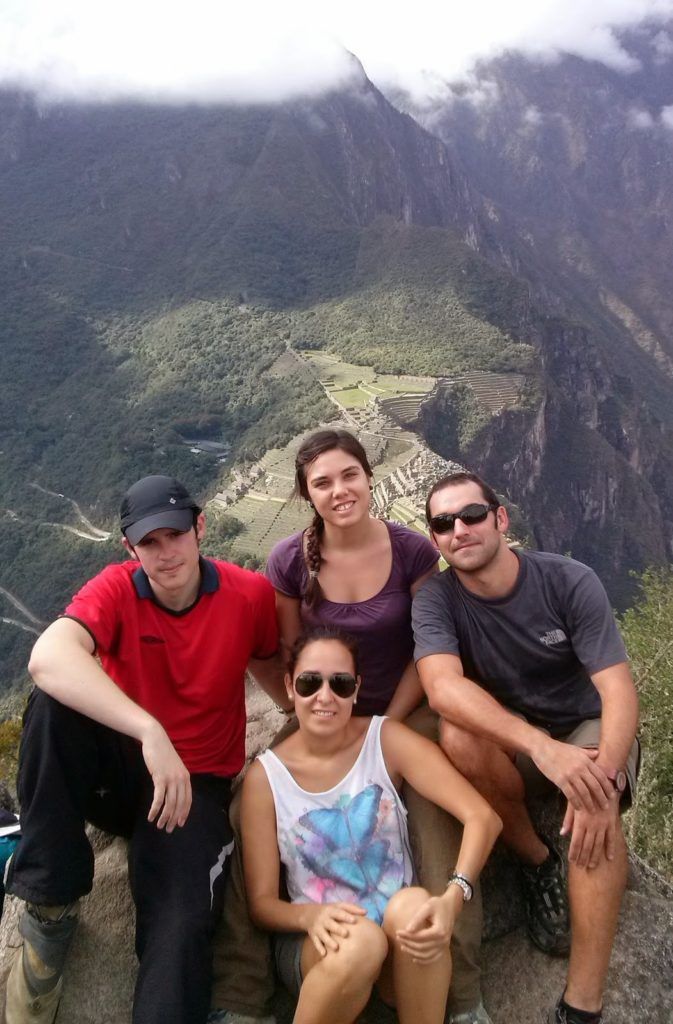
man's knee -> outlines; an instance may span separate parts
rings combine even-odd
[[[162,957],[171,959],[175,963],[190,963],[195,958],[206,956],[209,960],[212,950],[216,923],[212,915],[203,909],[193,908],[187,910],[183,907],[179,913],[172,912],[169,907],[165,910],[143,915],[142,919],[137,919],[136,938],[136,952],[139,958],[160,948]]]
[[[54,731],[58,734],[77,727],[82,716],[67,706],[62,704],[35,686],[30,695],[23,719],[22,751],[24,755],[26,746],[30,741],[31,733],[40,732],[40,743],[44,742],[44,737]]]
[[[481,792],[486,795],[502,791],[507,798],[524,800],[525,788],[523,780],[510,755],[504,748],[489,740],[478,736],[443,719],[440,726],[440,745],[445,754],[458,770]]]
[[[610,860],[606,855],[607,851],[604,846],[597,862],[581,866],[574,861],[568,860],[568,893],[572,902],[575,897],[584,900],[587,885],[591,887],[591,891],[599,897],[601,893],[607,896],[623,893],[626,887],[628,871],[628,850],[620,819],[616,823]]]
[[[462,774],[469,779],[488,773],[489,761],[489,753],[493,745],[474,734],[442,718],[440,725],[440,745],[445,754]]]
[[[438,715],[427,703],[423,703],[418,707],[404,720],[404,724],[411,730],[435,743],[438,743],[439,727],[440,719]]]

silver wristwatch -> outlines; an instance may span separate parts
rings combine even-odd
[[[463,875],[455,872],[450,878],[447,884],[447,889],[453,884],[457,885],[462,889],[464,902],[467,902],[471,900],[473,896],[473,887],[468,878]]]

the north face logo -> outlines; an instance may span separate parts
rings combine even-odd
[[[539,637],[541,642],[548,647],[562,642],[568,639],[563,630],[559,629],[551,630]]]

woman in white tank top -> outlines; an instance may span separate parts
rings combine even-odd
[[[326,627],[297,640],[284,681],[298,717],[299,730],[259,758],[251,767],[244,782],[242,809],[243,856],[250,911],[256,925],[276,933],[276,962],[284,982],[299,995],[294,1024],[352,1024],[365,1005],[376,981],[383,1000],[395,1004],[401,1024],[442,1024],[451,972],[449,946],[453,925],[501,829],[501,820],[433,744],[394,720],[350,716],[359,686],[354,642]],[[463,839],[454,875],[441,897],[413,885],[413,869],[408,847],[405,810],[397,791],[403,780],[464,823]],[[289,900],[279,897],[282,862]]]

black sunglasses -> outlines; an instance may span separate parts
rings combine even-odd
[[[455,513],[441,513],[430,518],[430,526],[433,532],[440,534],[451,532],[454,528],[456,520],[460,520],[467,526],[475,525],[484,521],[490,511],[496,511],[500,506],[492,503],[487,504],[473,503],[468,505],[460,511]]]
[[[357,680],[352,674],[345,672],[336,672],[326,677],[327,681],[333,693],[340,698],[349,698],[355,693],[357,686]],[[322,686],[324,677],[319,671],[306,671],[299,674],[294,681],[294,687],[297,694],[302,697],[310,697],[319,691]]]

